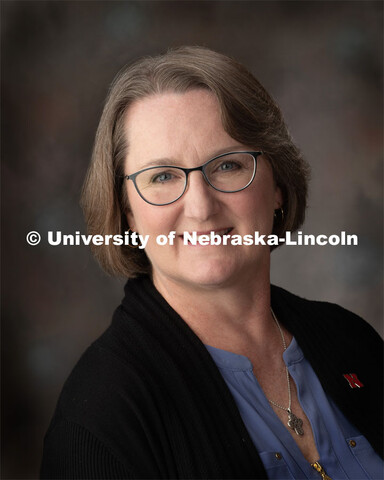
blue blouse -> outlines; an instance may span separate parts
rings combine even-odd
[[[333,401],[325,393],[315,373],[294,338],[282,356],[296,385],[299,401],[310,422],[319,455],[319,462],[327,474],[334,480],[350,479],[356,480],[371,479],[384,480],[384,464],[366,439],[345,417]],[[274,412],[252,371],[252,364],[247,357],[209,346],[206,347],[219,369],[232,394],[245,424],[267,472],[269,479],[281,480],[290,479],[307,479],[320,480],[321,476],[304,457],[290,433]]]

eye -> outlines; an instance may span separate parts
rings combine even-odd
[[[180,179],[180,174],[181,173],[176,170],[160,170],[153,174],[150,179],[150,183],[155,184],[162,184],[172,182]]]
[[[233,161],[229,161],[227,160],[220,163],[217,168],[218,171],[232,171],[241,168],[241,165],[238,163]]]
[[[161,172],[154,175],[153,175],[151,179],[151,183],[164,183],[168,182],[174,178],[174,175],[170,172]]]

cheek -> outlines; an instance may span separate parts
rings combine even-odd
[[[130,228],[140,234],[146,234],[149,226],[156,222],[156,208],[158,208],[147,203],[139,196],[133,184],[129,182],[127,192],[129,208],[127,215],[128,224]]]
[[[131,210],[127,215],[129,226],[138,233],[144,235],[148,234],[153,235],[163,233],[167,233],[171,230],[173,215],[164,207],[151,205],[145,202],[140,198],[134,198],[134,196],[130,202]]]
[[[152,206],[152,209],[146,209],[145,214],[143,211],[143,216],[140,221],[144,234],[153,234],[168,233],[171,223],[169,216],[161,212],[161,207]]]
[[[255,188],[250,191],[248,195],[243,197],[239,199],[240,203],[237,207],[248,214],[252,214],[258,217],[267,217],[273,215],[274,207],[274,199],[273,194],[268,190],[259,188]]]
[[[240,196],[234,204],[233,202],[232,209],[242,221],[246,222],[248,230],[257,230],[263,233],[270,233],[273,225],[274,207],[275,202],[273,193],[270,189],[254,188],[246,196]]]

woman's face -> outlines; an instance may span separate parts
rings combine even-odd
[[[127,181],[128,197],[131,209],[127,216],[130,228],[140,234],[150,236],[146,249],[146,253],[153,267],[153,279],[155,283],[174,282],[193,288],[223,286],[249,278],[262,268],[269,268],[269,246],[184,245],[183,232],[208,233],[212,231],[221,233],[231,228],[230,235],[254,234],[255,230],[263,234],[270,234],[272,230],[274,210],[281,206],[281,192],[275,185],[271,167],[263,157],[258,157],[256,176],[250,186],[242,191],[234,193],[224,193],[215,190],[206,183],[200,170],[189,174],[187,191],[175,203],[163,206],[155,206],[147,203],[138,195],[132,181]],[[183,94],[171,93],[157,94],[138,101],[129,108],[126,120],[126,132],[128,143],[128,152],[125,169],[125,174],[131,174],[143,168],[154,165],[161,158],[164,164],[172,164],[188,168],[199,166],[215,156],[230,151],[255,150],[249,146],[240,144],[224,131],[221,121],[218,101],[210,91],[196,89]],[[167,235],[171,230],[176,232],[175,244],[161,246],[156,243],[156,237],[161,234]]]

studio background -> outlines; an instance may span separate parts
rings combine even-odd
[[[25,1],[2,1],[2,17],[2,393],[3,429],[2,478],[37,478],[42,448],[42,441],[63,383],[82,352],[109,325],[113,311],[122,298],[124,281],[110,278],[104,275],[85,246],[52,247],[45,240],[48,230],[59,230],[65,233],[86,232],[79,204],[80,191],[91,153],[94,136],[110,82],[122,66],[141,56],[164,52],[168,47],[186,44],[207,46],[236,58],[249,68],[273,96],[281,107],[293,137],[312,166],[309,205],[303,233],[326,234],[345,232],[358,234],[359,246],[283,247],[272,254],[272,282],[304,297],[338,303],[360,315],[382,333],[382,105],[382,2],[366,1],[154,1]],[[40,246],[29,246],[24,238],[32,229],[44,236]]]

